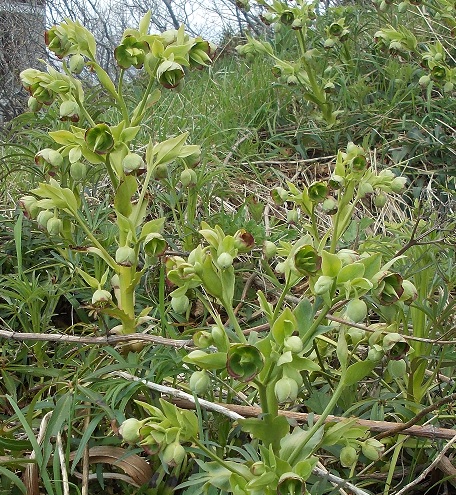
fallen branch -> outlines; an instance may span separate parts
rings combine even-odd
[[[139,333],[124,335],[109,335],[99,337],[70,335],[53,333],[28,333],[16,332],[3,329],[0,329],[0,338],[9,339],[19,341],[39,341],[83,344],[106,345],[112,345],[124,342],[138,341],[142,341],[171,346],[177,348],[194,348],[193,340],[185,340],[171,339],[144,333]]]
[[[441,438],[442,439],[451,439],[456,434],[456,430],[443,428],[439,428],[432,426],[421,426],[415,425],[402,429],[403,423],[357,419],[356,424],[360,426],[366,426],[371,432],[378,433],[383,433],[388,432],[388,437],[390,431],[396,431],[397,428],[401,427],[401,434],[417,437],[433,439]],[[225,408],[238,413],[246,417],[255,417],[261,414],[262,410],[258,407],[237,405],[235,404],[224,404]],[[283,415],[300,423],[304,423],[308,421],[309,417],[309,413],[298,413],[290,411],[279,411],[279,414]],[[184,400],[177,399],[173,399],[173,403],[182,408],[192,409],[194,405]],[[325,422],[328,423],[338,422],[348,419],[343,417],[329,415]],[[319,417],[318,415],[313,415],[313,420],[317,421]]]

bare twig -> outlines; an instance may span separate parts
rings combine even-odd
[[[248,291],[257,276],[257,275],[254,271],[249,277],[246,282],[241,296],[240,301],[234,310],[234,313],[236,316],[244,304],[247,294]]]
[[[186,340],[170,339],[158,336],[143,333],[139,333],[124,335],[110,335],[98,337],[69,335],[64,334],[46,333],[26,333],[18,332],[2,329],[0,329],[0,338],[22,341],[29,341],[27,340],[54,342],[84,344],[107,345],[117,344],[123,342],[142,341],[171,346],[177,348],[194,348],[193,340]]]
[[[185,400],[195,405],[195,399],[193,395],[187,393],[172,387],[157,384],[140,378],[128,373],[120,371],[117,371],[110,374],[112,376],[121,376],[121,377],[131,381],[141,382],[149,388],[172,397]],[[202,399],[197,399],[200,406],[206,409],[218,412],[234,420],[243,419],[241,415],[221,405]]]
[[[394,435],[402,432],[416,424],[429,413],[437,409],[443,405],[456,401],[456,393],[452,394],[443,398],[427,407],[423,409],[410,420],[403,424],[399,424],[395,427],[388,431],[384,431],[375,437],[379,439]]]

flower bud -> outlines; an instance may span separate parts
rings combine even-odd
[[[181,172],[180,179],[183,187],[188,187],[196,185],[197,181],[197,176],[196,172],[192,169],[186,169]]]
[[[35,163],[38,165],[43,165],[48,164],[56,168],[60,167],[63,163],[63,157],[58,151],[48,148],[39,151],[35,156]]]
[[[338,190],[343,187],[345,183],[345,179],[341,176],[336,174],[332,174],[328,181],[328,184],[332,190]]]
[[[337,253],[337,257],[342,261],[342,266],[345,266],[355,262],[359,260],[359,255],[355,251],[348,249],[342,249]]]
[[[358,196],[361,198],[363,198],[367,196],[368,195],[373,194],[374,190],[372,185],[370,183],[366,182],[362,182],[359,184],[358,191]]]
[[[361,443],[362,448],[362,452],[369,460],[374,461],[379,460],[384,450],[384,445],[376,439],[370,438]]]
[[[384,336],[382,346],[384,351],[388,353],[391,359],[400,359],[405,356],[410,346],[406,341],[403,336],[396,332],[395,331]]]
[[[255,476],[260,476],[266,472],[267,470],[266,466],[263,461],[257,461],[253,463],[250,468],[250,472]]]
[[[387,197],[385,193],[381,192],[374,197],[374,205],[378,208],[383,208],[385,205],[387,201]]]
[[[277,246],[272,242],[267,240],[265,240],[263,244],[263,251],[265,259],[269,259],[276,255],[277,250]]]
[[[303,343],[300,337],[298,336],[291,336],[287,338],[286,338],[284,342],[284,350],[287,351],[291,351],[291,352],[296,354],[302,351],[303,349]]]
[[[402,295],[399,300],[403,302],[408,305],[412,304],[417,298],[418,297],[418,293],[416,288],[413,283],[408,280],[403,280],[402,282],[402,286],[404,290],[404,291]]]
[[[183,446],[178,442],[174,442],[168,445],[167,445],[163,452],[162,456],[162,460],[164,464],[166,464],[170,467],[174,467],[178,466],[182,463],[186,456],[186,452]]]
[[[200,163],[201,159],[201,150],[199,150],[187,156],[182,158],[182,159],[184,163],[187,168],[193,169]]]
[[[291,26],[292,29],[294,30],[298,30],[302,28],[303,27],[303,23],[302,18],[295,18],[292,23]]]
[[[341,464],[343,467],[347,467],[347,468],[352,466],[357,462],[358,458],[358,454],[355,448],[351,446],[345,446],[341,451],[339,455]]]
[[[395,193],[400,193],[405,189],[406,181],[407,183],[407,178],[403,177],[396,177],[392,180],[391,185],[391,190]]]
[[[381,346],[377,344],[375,344],[369,349],[367,359],[376,363],[380,362],[382,359],[384,354],[383,350]]]
[[[140,434],[140,430],[144,423],[143,421],[140,421],[134,418],[129,418],[120,425],[119,432],[125,442],[132,444],[137,443],[141,438]]]
[[[324,43],[324,48],[329,50],[335,46],[336,42],[335,40],[331,38],[327,38]]]
[[[299,387],[296,381],[288,377],[284,376],[284,377],[277,381],[275,385],[274,390],[276,397],[279,403],[290,402],[294,402],[296,399],[299,391]]]
[[[19,199],[19,204],[20,208],[24,211],[25,216],[30,219],[35,218],[39,211],[39,207],[37,205],[37,201],[38,201],[34,196],[29,195],[25,196],[24,196]]]
[[[120,278],[118,274],[114,274],[110,280],[111,286],[114,289],[116,289],[120,288]]]
[[[69,62],[69,71],[75,74],[80,74],[84,68],[85,63],[84,58],[81,54],[75,54],[70,57]]]
[[[204,395],[207,391],[210,385],[210,378],[205,370],[200,371],[195,371],[191,376],[189,382],[189,386],[192,392],[193,392],[199,396]]]
[[[211,333],[207,331],[201,330],[194,333],[193,337],[193,341],[196,347],[201,348],[203,349],[208,347],[213,344],[214,341]]]
[[[426,88],[431,82],[431,79],[429,75],[424,75],[422,76],[421,76],[418,82],[419,84],[422,88]]]
[[[254,236],[249,232],[242,228],[237,231],[234,235],[235,246],[239,253],[247,253],[251,251],[255,244]]]
[[[227,350],[229,345],[229,342],[225,329],[218,326],[214,326],[211,330],[211,336],[215,345],[219,351],[223,352]]]
[[[86,178],[87,172],[88,169],[87,164],[77,161],[70,165],[70,175],[76,182],[80,182],[84,180]]]
[[[358,328],[352,327],[351,327],[347,330],[347,334],[350,338],[352,344],[355,345],[359,344],[359,343],[365,339],[366,333],[364,330]]]
[[[179,314],[184,314],[187,310],[190,304],[189,298],[185,295],[178,297],[172,297],[171,302],[171,306],[174,311]]]
[[[277,187],[271,191],[271,195],[274,202],[279,205],[283,204],[284,202],[288,200],[288,191],[281,187]]]
[[[451,93],[453,91],[454,87],[454,83],[452,82],[446,82],[443,87],[444,94],[445,93]]]
[[[326,214],[330,215],[334,215],[338,210],[338,204],[336,200],[332,197],[328,197],[323,201],[322,205],[322,209]]]
[[[140,169],[144,168],[144,162],[142,158],[139,154],[135,153],[129,153],[122,159],[122,167],[125,174],[129,174]]]
[[[225,252],[223,252],[217,259],[217,265],[223,270],[229,268],[233,263],[233,258],[229,253]]]
[[[60,120],[65,121],[70,121],[75,122],[79,121],[79,110],[80,112],[79,106],[75,101],[71,100],[66,100],[61,103],[59,111],[60,116]]]
[[[315,295],[320,295],[324,294],[329,291],[332,287],[334,282],[334,278],[329,276],[321,275],[317,280],[314,285],[313,291]]]
[[[297,224],[299,219],[298,212],[296,209],[291,209],[293,210],[287,210],[287,223],[292,224]]]
[[[121,246],[116,250],[115,257],[116,263],[120,265],[129,267],[137,263],[137,257],[134,249],[128,246]]]
[[[97,289],[94,293],[92,297],[92,305],[100,306],[104,306],[107,303],[112,300],[112,295],[106,290],[101,289]]]
[[[406,363],[404,359],[400,359],[398,360],[391,360],[388,362],[387,369],[389,373],[392,378],[397,379],[403,378],[406,376],[407,372],[407,368]]]
[[[32,112],[36,113],[37,112],[42,108],[43,104],[38,101],[35,97],[31,96],[28,99],[27,105],[29,110]]]
[[[58,218],[54,216],[52,216],[48,221],[46,225],[46,230],[48,231],[49,235],[53,235],[54,236],[59,235],[62,230],[62,221]]]
[[[345,317],[351,321],[355,323],[359,322],[364,321],[367,315],[367,304],[363,300],[357,299],[352,299],[347,305],[345,311]]]
[[[36,220],[38,225],[38,227],[42,230],[48,229],[47,228],[47,224],[50,219],[54,217],[54,212],[50,210],[43,210],[38,213]]]
[[[295,75],[291,75],[287,77],[286,83],[291,86],[295,86],[298,85],[299,82],[296,76]]]
[[[158,164],[153,170],[153,175],[154,179],[159,180],[166,179],[168,176],[168,168],[166,164]]]

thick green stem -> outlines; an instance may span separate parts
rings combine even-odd
[[[130,319],[134,321],[135,317],[134,289],[132,286],[132,267],[124,266],[119,266],[118,273],[120,282],[119,286],[119,290],[120,294],[118,303],[119,309],[121,309]]]
[[[196,186],[188,188],[187,199],[187,206],[185,216],[185,235],[184,240],[183,247],[185,251],[191,251],[193,247],[193,228],[195,223],[197,203],[198,194],[198,190]]]

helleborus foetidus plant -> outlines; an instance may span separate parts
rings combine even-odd
[[[200,38],[194,38],[185,33],[184,27],[159,34],[149,34],[150,12],[141,21],[138,29],[127,29],[114,53],[120,72],[117,87],[97,61],[95,40],[92,34],[77,22],[68,20],[46,31],[46,45],[62,62],[62,70],[58,71],[49,66],[43,71],[28,69],[21,73],[21,79],[30,96],[29,106],[34,111],[57,102],[61,121],[68,121],[66,128],[49,132],[56,146],[38,151],[35,160],[49,178],[20,201],[28,214],[60,244],[63,239],[67,249],[74,249],[98,256],[106,263],[107,268],[102,277],[97,278],[76,266],[76,271],[93,290],[92,305],[120,323],[110,330],[124,334],[135,332],[136,328],[147,320],[150,307],[137,314],[135,307],[135,292],[145,270],[164,254],[167,244],[162,235],[164,219],[147,220],[148,190],[151,180],[166,177],[170,163],[180,162],[184,173],[192,173],[200,158],[200,147],[187,144],[188,132],[159,143],[150,140],[144,153],[138,149],[137,137],[143,118],[160,96],[157,86],[172,88],[178,85],[184,75],[184,67],[203,67],[211,62],[212,45]],[[85,211],[81,206],[81,197],[88,170],[92,166],[103,166],[108,174],[113,192],[112,216],[116,231],[116,246],[106,246],[89,227]],[[111,114],[117,116],[117,121],[104,122],[91,115],[91,108],[85,105],[83,81],[76,76],[83,72],[84,66],[96,75],[102,88],[112,98],[109,103]],[[139,102],[126,102],[123,91],[123,81],[127,70],[144,68],[149,78],[147,87]],[[74,232],[81,228],[87,239],[86,245],[76,245]]]
[[[391,270],[398,258],[384,260],[381,253],[344,248],[343,240],[359,202],[369,196],[400,193],[406,181],[386,170],[378,173],[370,168],[368,153],[359,146],[349,143],[345,151],[339,150],[331,176],[301,189],[291,182],[271,195],[280,202],[287,201],[299,209],[299,221],[307,233],[294,242],[270,243],[262,262],[266,273],[275,272],[281,292],[275,302],[263,291],[258,291],[258,304],[269,329],[266,334],[247,331],[233,309],[236,278],[236,265],[241,254],[254,247],[254,241],[242,230],[228,236],[220,227],[203,223],[200,232],[204,242],[189,253],[188,257],[172,256],[167,259],[167,278],[176,287],[171,293],[172,299],[199,298],[216,324],[195,333],[193,341],[198,348],[185,356],[182,361],[196,369],[190,380],[191,390],[203,394],[210,390],[211,376],[229,382],[231,388],[253,398],[261,405],[262,416],[238,420],[240,427],[257,441],[257,462],[225,461],[206,449],[210,462],[200,463],[207,483],[232,493],[305,493],[308,481],[317,461],[317,453],[320,449],[337,450],[342,466],[353,467],[359,458],[377,461],[384,450],[384,444],[368,436],[366,428],[355,425],[352,418],[337,424],[324,424],[344,392],[366,377],[382,362],[398,362],[386,367],[393,378],[403,373],[408,346],[394,325],[379,324],[372,336],[355,326],[365,322],[372,308],[406,304],[416,293],[411,283]],[[325,373],[325,362],[318,347],[323,342],[333,348],[331,355],[339,363],[328,401],[318,420],[306,427],[296,426],[292,429],[278,409],[297,404],[305,386]],[[305,280],[308,288],[293,309],[286,304],[286,297]],[[356,350],[361,343],[368,349],[363,358],[358,357]],[[328,197],[332,197],[333,207],[327,212],[323,206]],[[323,214],[331,225],[325,231],[320,223]],[[199,445],[199,439],[192,439],[192,444]]]

